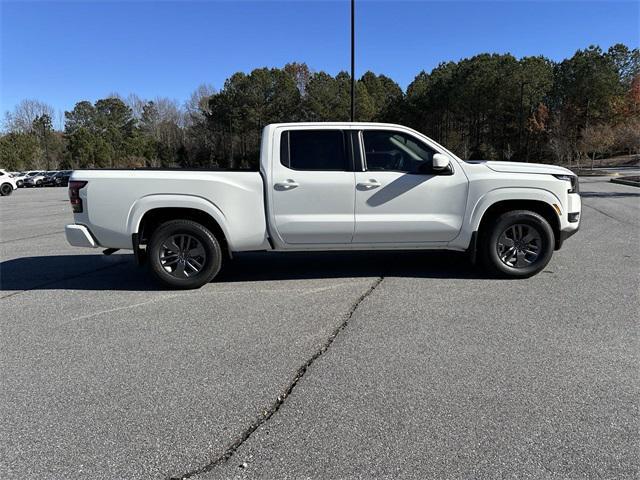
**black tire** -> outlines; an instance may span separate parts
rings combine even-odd
[[[42,187],[43,183],[42,184],[42,180],[38,180],[37,182],[36,180],[36,186],[38,187]]]
[[[16,183],[16,184],[18,188],[22,188],[24,185],[24,184],[23,180],[18,180]]]
[[[0,186],[0,195],[4,196],[8,196],[12,194],[13,192],[13,187],[10,183],[5,183]]]
[[[553,230],[548,221],[538,213],[526,210],[516,210],[504,213],[497,218],[481,232],[479,251],[482,262],[489,272],[502,277],[517,278],[528,278],[542,271],[550,260],[554,251],[555,241]],[[515,235],[515,241],[510,233],[515,231],[521,233]],[[508,246],[509,241],[514,246]]]
[[[194,289],[202,286],[209,282],[219,273],[222,263],[222,249],[218,240],[212,232],[201,224],[190,220],[171,220],[161,225],[153,232],[148,248],[148,261],[150,270],[157,280],[166,286],[178,289]],[[176,238],[184,239],[184,243],[192,242],[182,249],[176,248],[166,249],[168,245],[179,245],[172,243]],[[202,246],[203,255],[190,256],[191,251],[199,250]],[[202,264],[201,268],[196,271],[194,265]],[[176,249],[176,254],[168,253]],[[173,262],[175,256],[180,259]],[[190,249],[190,245],[198,246]]]

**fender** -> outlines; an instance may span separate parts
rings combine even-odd
[[[233,249],[234,240],[231,235],[229,229],[224,213],[211,201],[202,197],[194,195],[172,194],[153,194],[142,197],[135,201],[128,212],[127,223],[127,233],[131,238],[131,235],[139,233],[140,223],[145,213],[151,210],[161,208],[188,208],[202,211],[210,215],[220,226],[231,249]]]
[[[489,191],[477,199],[473,205],[468,204],[468,208],[463,224],[463,228],[458,236],[450,242],[449,247],[460,250],[465,250],[469,247],[473,233],[477,231],[483,216],[488,209],[496,203],[503,201],[523,200],[540,201],[546,203],[553,208],[553,204],[562,205],[560,199],[552,192],[545,189],[534,187],[501,187]]]

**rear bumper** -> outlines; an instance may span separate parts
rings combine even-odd
[[[65,225],[65,233],[67,241],[71,246],[82,247],[97,248],[99,245],[87,227],[76,224]]]

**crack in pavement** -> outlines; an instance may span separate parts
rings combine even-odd
[[[258,428],[265,424],[280,408],[286,399],[292,392],[314,362],[326,352],[341,332],[347,327],[350,320],[359,306],[383,281],[385,277],[378,277],[362,295],[354,302],[339,324],[318,350],[299,367],[293,379],[287,386],[284,392],[279,395],[276,400],[268,409],[264,410],[262,416],[249,425],[233,443],[225,449],[222,454],[207,464],[183,474],[169,476],[168,480],[184,480],[213,470],[214,468],[227,462]]]

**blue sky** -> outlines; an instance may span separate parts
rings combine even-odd
[[[35,98],[53,105],[56,110],[70,109],[79,100],[95,100],[113,92],[123,94],[136,93],[143,98],[163,96],[184,101],[200,83],[208,83],[219,89],[230,74],[263,66],[281,66],[290,61],[304,61],[313,69],[334,73],[349,68],[349,0],[324,1],[184,1],[180,2],[82,1],[0,1],[2,88],[0,92],[0,113],[10,109],[23,98]],[[640,1],[535,1],[411,2],[357,0],[357,77],[367,70],[389,75],[405,88],[419,71],[431,69],[442,61],[455,60],[483,52],[510,52],[517,56],[542,54],[558,61],[593,43],[606,48],[618,42],[637,47],[640,43]]]

